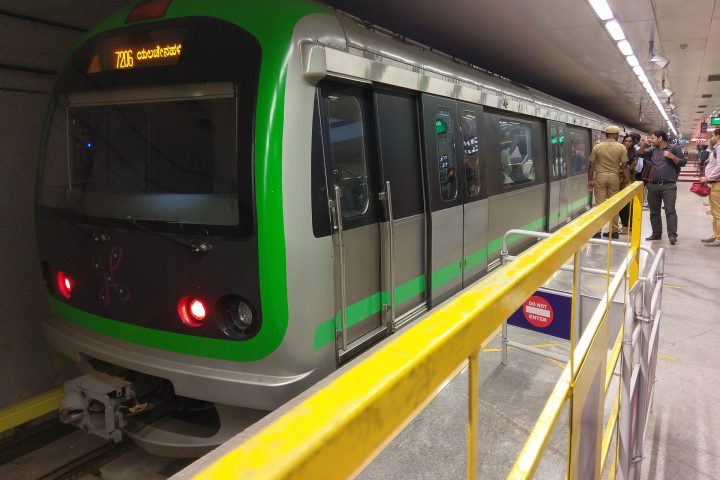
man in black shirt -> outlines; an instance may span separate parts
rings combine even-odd
[[[671,245],[675,245],[677,241],[677,215],[675,206],[677,195],[677,189],[676,182],[681,159],[684,155],[677,149],[672,148],[667,142],[669,137],[666,132],[661,130],[655,130],[650,137],[651,148],[649,143],[644,143],[637,154],[651,164],[647,179],[648,203],[650,211],[650,219],[653,232],[646,240],[660,240],[662,236],[662,226],[661,209],[664,202],[668,235]]]

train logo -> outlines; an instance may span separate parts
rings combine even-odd
[[[101,259],[94,257],[92,259],[92,264],[96,273],[103,281],[98,293],[98,300],[102,308],[108,308],[110,304],[111,292],[115,293],[125,302],[129,301],[131,296],[131,291],[127,286],[116,281],[116,273],[122,264],[123,258],[122,248],[119,246],[113,246],[108,254],[107,269]]]

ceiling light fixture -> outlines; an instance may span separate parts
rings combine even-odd
[[[613,13],[606,0],[588,0],[591,6],[600,20],[605,21],[613,18]]]
[[[651,57],[649,61],[658,65],[659,68],[665,68],[670,62],[670,60],[662,54],[656,53]]]
[[[626,56],[633,55],[634,53],[632,49],[632,48],[627,40],[622,40],[617,43],[617,45],[622,54]]]
[[[605,27],[610,34],[612,38],[616,41],[624,40],[626,38],[621,26],[616,20],[612,20],[605,23]]]
[[[638,58],[634,53],[631,45],[626,39],[624,32],[620,23],[614,19],[614,15],[606,0],[587,0],[597,16],[602,22],[604,27],[615,42],[618,49],[622,54],[655,105],[663,118],[674,135],[678,134],[670,119],[652,84],[641,67]],[[669,60],[665,57],[661,55],[654,55],[652,49],[654,42],[651,41],[650,50],[651,61],[657,64],[662,68],[668,64]],[[720,80],[720,74],[717,79]]]

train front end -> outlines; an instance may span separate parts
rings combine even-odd
[[[43,324],[50,343],[78,363],[86,376],[68,384],[61,414],[64,420],[116,441],[125,430],[154,452],[175,455],[183,427],[165,429],[159,436],[132,419],[170,411],[207,429],[186,453],[197,454],[219,442],[218,423],[237,416],[238,406],[249,412],[273,409],[315,381],[316,362],[285,340],[288,327],[282,211],[281,173],[283,117],[284,63],[291,45],[292,26],[306,11],[296,6],[274,19],[257,7],[232,2],[146,1],[109,19],[68,56],[58,76],[46,123],[38,178],[36,220],[39,255],[53,317]],[[215,420],[199,422],[205,413]]]

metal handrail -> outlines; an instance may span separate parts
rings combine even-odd
[[[642,192],[642,182],[636,182],[560,230],[553,236],[534,246],[513,262],[495,271],[340,376],[242,444],[199,473],[195,478],[347,478],[356,474],[429,403],[449,379],[475,358],[483,346],[495,336],[505,320],[559,268],[630,201]],[[574,351],[576,361],[583,358],[590,344],[585,338],[600,321],[594,317]],[[572,373],[566,367],[561,378],[568,385],[554,389],[551,399],[565,400]],[[476,405],[470,405],[469,431],[477,431]],[[469,435],[469,458],[473,460],[476,447],[473,435]],[[639,244],[639,227],[633,234],[633,243]],[[477,471],[468,468],[468,476],[473,479]]]

